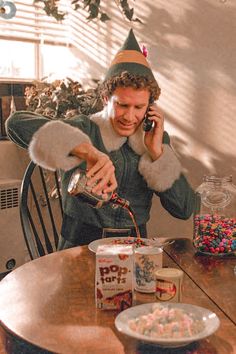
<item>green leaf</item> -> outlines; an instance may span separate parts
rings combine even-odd
[[[90,4],[89,7],[89,17],[86,18],[89,20],[91,20],[97,18],[99,13],[99,8],[94,4]]]
[[[91,1],[92,0],[83,0],[84,5],[84,9],[88,6],[90,5]]]
[[[139,22],[140,24],[144,24],[143,23],[139,18],[132,19],[133,22]]]
[[[101,13],[100,18],[100,19],[102,22],[106,22],[106,21],[110,20],[110,17],[105,13]]]
[[[101,22],[105,22],[111,19],[106,13],[102,12],[101,7],[101,0],[70,0],[70,3],[75,11],[79,10],[81,7],[87,10],[88,15],[87,20],[93,20],[97,18],[100,13],[99,19]],[[43,9],[48,16],[51,16],[60,21],[64,20],[66,13],[58,11],[57,5],[59,0],[32,0],[36,3],[42,3],[44,7]],[[129,6],[129,0],[114,0],[115,4],[122,9],[125,17],[130,21],[142,23],[142,21],[137,18],[133,19],[134,9]]]
[[[120,5],[122,8],[124,14],[129,21],[134,21],[133,18],[134,13],[134,9],[130,7],[127,0],[120,0]],[[136,17],[135,22],[139,22],[143,23],[138,19]]]
[[[57,14],[57,15],[53,17],[55,17],[57,21],[61,21],[64,20],[65,16],[65,14]]]
[[[120,5],[123,7],[129,7],[128,2],[127,0],[120,0]]]
[[[127,18],[127,19],[131,21],[134,13],[134,9],[132,8],[133,9],[128,9],[126,8],[124,12],[124,13]]]

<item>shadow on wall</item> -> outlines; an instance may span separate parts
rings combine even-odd
[[[193,232],[193,220],[192,216],[189,220],[182,220],[174,218],[165,211],[161,205],[159,199],[154,196],[153,199],[153,206],[151,212],[151,217],[148,226],[148,236],[151,237],[172,237],[170,238],[183,237],[192,238]],[[202,182],[203,175],[208,175],[214,172],[210,171],[208,167],[201,163],[198,159],[187,154],[186,155],[182,152],[186,150],[186,142],[180,138],[172,137],[172,144],[175,151],[178,152],[179,158],[184,169],[184,173],[195,190]],[[229,154],[220,154],[215,149],[211,149],[211,154],[216,156],[212,163],[215,169],[215,172],[222,176],[226,176],[235,173],[236,157]],[[233,184],[236,184],[235,179]]]
[[[159,104],[165,113],[166,129],[171,137],[171,143],[183,166],[184,172],[194,189],[201,184],[203,176],[211,174],[232,175],[236,184],[236,161],[234,135],[236,131],[236,108],[235,104],[236,88],[236,72],[235,68],[236,46],[236,3],[231,1],[223,2],[219,0],[204,0],[197,2],[193,0],[177,2],[173,0],[166,2],[162,0],[135,2],[135,15],[143,20],[143,25],[137,23],[133,24],[135,34],[140,43],[144,43],[147,47],[149,52],[148,58],[155,75],[162,89]],[[115,53],[119,49],[127,35],[129,24],[125,25],[119,13],[110,23],[93,25],[81,36],[77,40],[78,57],[81,50],[86,58],[86,72],[93,71],[93,77],[100,78],[107,68]],[[159,204],[158,198],[154,198],[154,204],[148,229],[163,236],[170,234],[174,236],[192,236],[192,220],[182,221],[171,217]],[[115,13],[111,0],[107,0],[107,5]],[[92,42],[90,49],[86,49],[87,38]],[[80,32],[76,28],[75,35]]]
[[[167,3],[164,10],[161,1],[150,4],[150,15],[147,21],[147,29],[142,33],[144,40],[150,48],[150,62],[162,89],[162,94],[159,103],[164,111],[167,129],[171,137],[171,143],[179,158],[184,169],[184,172],[194,189],[201,184],[204,175],[217,174],[223,176],[232,175],[236,185],[236,156],[234,131],[236,133],[236,123],[235,119],[236,111],[235,99],[236,95],[236,72],[235,67],[236,45],[235,41],[236,29],[235,21],[236,11],[236,3],[228,2],[224,4],[219,1],[181,2],[181,8],[173,0]],[[161,206],[155,197],[148,229],[151,236],[155,233],[161,236],[172,237],[192,237],[192,219],[185,221],[172,218]]]
[[[228,154],[219,152],[216,147],[210,146],[206,143],[203,151],[203,147],[199,147],[199,154],[198,156],[198,147],[195,148],[195,155],[186,154],[186,150],[188,150],[188,145],[183,139],[176,137],[171,138],[172,145],[177,153],[182,165],[184,168],[184,172],[188,179],[191,183],[194,189],[198,187],[202,183],[202,179],[204,175],[208,175],[213,174],[221,176],[226,176],[233,175],[236,179],[236,155],[232,155],[234,149],[233,145],[231,150]],[[205,158],[204,163],[199,160],[199,156],[204,155]],[[234,184],[236,184],[236,180],[234,180]]]
[[[236,156],[233,147],[235,143],[235,136],[231,133],[236,131],[235,114],[236,76],[235,65],[236,45],[235,41],[236,27],[234,19],[236,15],[236,5],[224,4],[220,2],[203,1],[182,3],[181,10],[173,0],[166,6],[168,10],[157,7],[163,2],[157,1],[155,6],[150,7],[150,15],[148,19],[148,29],[155,28],[152,40],[146,38],[151,47],[151,61],[153,69],[157,71],[160,76],[159,80],[163,89],[163,102],[161,95],[160,102],[166,112],[166,120],[173,129],[174,135],[171,130],[170,135],[177,137],[171,141],[181,156],[181,160],[192,180],[198,184],[203,174],[220,172],[227,174],[235,174],[236,170],[235,163]],[[193,172],[199,174],[197,179],[193,176]]]
[[[197,2],[192,0],[178,4],[173,0],[164,3],[160,0],[153,2],[146,0],[144,2],[135,4],[135,15],[143,19],[144,25],[133,23],[135,33],[140,42],[146,44],[149,50],[149,61],[162,89],[159,104],[165,113],[166,127],[172,138],[172,144],[179,156],[186,173],[194,188],[200,184],[204,174],[214,174],[219,173],[236,175],[234,143],[235,138],[232,132],[236,131],[236,108],[235,104],[236,86],[236,75],[235,66],[236,44],[235,40],[236,32],[236,3],[208,0]],[[111,22],[106,24],[91,24],[82,37],[77,35],[77,48],[74,52],[86,59],[86,73],[93,72],[93,77],[101,79],[101,74],[105,72],[114,54],[120,47],[127,34],[129,24],[125,25],[119,13]],[[118,10],[112,7],[112,1],[107,1],[113,11]],[[79,33],[77,22],[74,34]],[[91,46],[86,49],[87,38]]]

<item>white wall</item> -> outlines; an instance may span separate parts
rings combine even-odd
[[[1,141],[0,142],[0,178],[3,179],[22,179],[25,169],[29,160],[28,153],[24,150],[18,147],[13,143],[11,141],[3,140]]]

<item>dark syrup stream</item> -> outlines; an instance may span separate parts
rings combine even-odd
[[[141,237],[137,223],[135,217],[134,213],[127,200],[118,196],[116,193],[113,193],[112,198],[111,196],[110,202],[114,204],[114,205],[118,205],[127,210],[129,214],[134,225],[137,237],[137,243],[141,243]]]

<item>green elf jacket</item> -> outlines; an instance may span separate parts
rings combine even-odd
[[[123,208],[113,208],[108,204],[98,210],[72,196],[67,193],[67,188],[71,175],[77,167],[86,168],[85,162],[74,156],[70,156],[70,152],[74,147],[83,142],[89,142],[102,152],[108,155],[114,164],[116,177],[118,185],[117,193],[122,197],[128,200],[134,212],[138,225],[145,225],[149,219],[153,193],[158,196],[163,207],[173,216],[180,219],[187,219],[192,215],[195,199],[195,194],[182,172],[180,163],[170,146],[170,140],[168,134],[164,132],[163,145],[164,143],[163,153],[159,159],[153,162],[143,142],[144,134],[141,126],[131,137],[121,137],[115,132],[107,115],[106,108],[103,111],[89,117],[82,115],[66,120],[52,120],[32,112],[24,111],[15,112],[6,122],[6,128],[9,138],[18,145],[29,150],[30,158],[37,164],[47,169],[52,170],[60,169],[62,173],[62,184],[64,216],[62,231],[62,235],[65,239],[74,244],[80,244],[80,231],[85,224],[100,228],[129,228],[133,226],[130,216]]]

